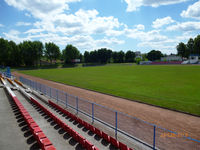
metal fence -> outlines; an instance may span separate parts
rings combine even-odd
[[[137,118],[108,108],[103,106],[83,99],[76,96],[71,95],[67,93],[40,83],[21,77],[18,79],[24,84],[35,90],[40,92],[52,98],[68,107],[73,108],[77,113],[81,113],[90,117],[92,122],[98,121],[109,127],[113,129],[116,137],[119,132],[131,138],[140,142],[153,149],[177,149],[184,150],[182,149],[199,150],[200,148],[200,141],[189,137],[186,134],[174,132],[157,126]]]

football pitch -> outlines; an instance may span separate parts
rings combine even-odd
[[[22,71],[20,72],[29,75],[39,77],[41,78],[58,82],[83,88],[117,96],[128,99],[142,102],[154,105],[181,111],[186,112],[200,116],[200,65],[168,65],[156,66],[151,65],[147,66],[131,65],[120,65],[109,65],[93,67],[78,67],[72,68],[50,69],[45,69]]]

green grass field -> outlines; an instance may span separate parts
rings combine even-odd
[[[200,66],[181,66],[177,65],[165,66],[148,66],[126,65],[105,65],[107,66],[67,68],[63,69],[42,69],[38,70],[20,71],[23,73],[34,76],[46,79],[80,87],[114,95],[133,100],[135,100],[155,105],[178,110],[195,114],[200,116]]]

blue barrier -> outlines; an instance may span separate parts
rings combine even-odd
[[[20,81],[25,84],[36,90],[41,92],[51,98],[54,98],[57,102],[61,102],[63,104],[67,107],[74,109],[77,113],[81,113],[91,118],[93,123],[94,121],[98,121],[103,124],[113,129],[115,133],[116,139],[119,132],[153,149],[174,149],[174,147],[182,147],[184,150],[188,146],[192,150],[200,149],[200,141],[187,136],[178,137],[179,133],[160,127],[153,124],[132,116],[113,110],[109,108],[77,97],[56,89],[41,84],[34,81],[31,82],[34,84],[30,84],[31,80],[25,79],[27,78],[20,77]],[[165,134],[168,133],[176,135],[176,138],[161,138]],[[47,92],[47,88],[48,90],[50,92]],[[166,147],[166,143],[168,144]]]

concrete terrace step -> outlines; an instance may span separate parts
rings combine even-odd
[[[34,143],[28,143],[31,141],[30,137],[27,137],[26,135],[26,131],[23,131],[22,121],[21,123],[20,120],[21,118],[18,117],[18,113],[15,106],[14,107],[14,103],[10,98],[5,89],[1,88],[0,89],[0,149],[3,150],[25,150],[32,149],[34,148],[36,144]]]
[[[47,116],[40,112],[40,110],[37,110],[36,107],[32,107],[34,106],[30,104],[32,103],[29,103],[28,99],[23,96],[22,94],[17,91],[14,91],[14,92],[20,101],[24,106],[35,121],[44,133],[49,139],[53,144],[57,150],[71,149],[71,150],[75,149],[75,145],[73,144],[73,140],[67,140],[61,136],[60,135],[62,132],[58,126],[53,123],[51,123],[51,119]]]
[[[38,100],[35,96],[31,95],[36,100],[43,106],[49,110],[50,112],[54,114],[65,123],[69,125],[72,129],[79,133],[79,134],[85,138],[94,145],[101,150],[101,149],[106,150],[106,149],[109,150],[111,149],[114,150],[116,149],[112,146],[106,143],[103,143],[101,139],[100,141],[100,137],[99,139],[94,133],[92,133],[88,130],[87,130],[82,126],[81,126],[76,122],[65,116],[57,110],[56,110],[49,106],[45,104]]]

